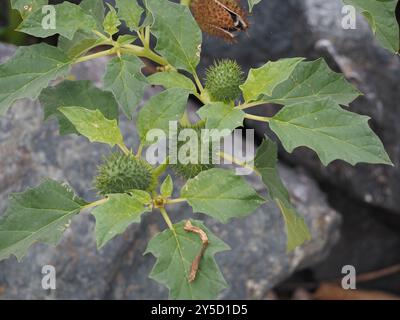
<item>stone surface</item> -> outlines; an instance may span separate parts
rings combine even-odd
[[[330,254],[328,258],[311,268],[315,281],[322,281],[328,279],[338,279],[342,277],[341,270],[344,265],[351,265],[355,267],[358,275],[376,271],[382,269],[387,268],[400,263],[399,255],[400,249],[399,219],[397,214],[386,212],[385,213],[377,211],[377,209],[359,201],[355,201],[346,194],[339,191],[334,192],[330,191],[330,200],[336,204],[336,208],[343,214],[343,221],[341,231],[341,238]],[[400,294],[400,272],[384,277],[377,277],[374,281],[362,282],[357,282],[357,288],[363,288],[373,290],[379,290],[396,294]]]
[[[336,161],[327,168],[323,167],[314,152],[300,148],[289,156],[284,152],[285,159],[293,164],[302,165],[309,170],[321,181],[330,183],[343,190],[352,194],[355,198],[375,206],[384,208],[400,214],[397,196],[400,191],[400,145],[398,141],[400,134],[400,110],[397,105],[400,98],[400,57],[392,54],[381,47],[374,38],[369,26],[362,17],[358,16],[356,30],[346,30],[341,27],[342,16],[341,11],[343,4],[341,0],[317,0],[293,1],[267,0],[257,5],[251,18],[251,27],[247,35],[242,35],[239,42],[233,45],[223,43],[218,39],[206,38],[203,51],[206,57],[203,61],[205,67],[212,61],[212,57],[225,57],[236,58],[246,69],[259,66],[269,60],[294,56],[303,56],[313,59],[323,56],[334,70],[341,72],[365,94],[352,103],[351,110],[371,117],[370,125],[382,140],[395,166],[366,165],[362,164],[353,167],[341,161]],[[256,128],[261,137],[265,131],[266,126],[249,121],[248,125]],[[262,107],[255,110],[255,114],[268,115],[268,110],[277,110],[270,107]]]
[[[93,231],[95,219],[86,212],[76,216],[57,249],[39,244],[33,246],[21,264],[13,258],[0,262],[0,299],[18,298],[23,299],[97,299],[106,298],[117,299],[167,298],[166,290],[147,277],[154,262],[154,257],[142,255],[150,236],[166,227],[157,213],[146,214],[139,225],[133,225],[121,236],[116,238],[98,252],[96,248]],[[262,298],[270,288],[289,276],[296,270],[312,265],[323,259],[338,238],[340,216],[326,204],[324,195],[310,178],[302,172],[282,166],[281,171],[298,209],[305,216],[314,239],[289,255],[285,253],[285,236],[283,230],[283,221],[277,209],[271,205],[264,206],[248,217],[222,225],[206,217],[206,223],[234,249],[229,252],[216,256],[231,287],[222,293],[221,298]],[[36,185],[45,177],[68,181],[78,194],[91,201],[95,196],[91,182],[101,156],[110,152],[109,148],[98,144],[91,144],[83,137],[71,136],[59,137],[56,122],[42,123],[42,110],[38,103],[21,100],[0,121],[0,212],[4,212],[7,205],[7,195],[11,192],[19,192],[30,186]],[[105,59],[78,65],[73,69],[77,79],[91,79],[99,86]],[[55,266],[57,273],[57,290],[48,292],[41,288],[41,267],[47,264]],[[137,140],[132,123],[122,119],[121,126],[128,145],[135,147]],[[189,207],[181,205],[171,210],[174,221],[193,216]],[[10,55],[13,49],[0,44],[0,60]],[[259,191],[263,188],[260,182],[252,177],[252,182]],[[158,89],[150,89],[146,94],[146,99]]]

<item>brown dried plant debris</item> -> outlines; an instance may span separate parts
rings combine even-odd
[[[234,42],[237,32],[248,30],[249,24],[247,19],[248,13],[244,8],[241,7],[239,0],[193,0],[191,3],[191,10],[196,20],[202,31],[214,36],[221,37],[230,42]]]
[[[202,246],[199,253],[195,258],[192,263],[190,271],[188,278],[189,282],[193,282],[195,280],[201,260],[209,243],[208,237],[206,233],[201,229],[199,227],[193,226],[189,219],[184,226],[184,230],[188,232],[192,232],[198,234],[202,242]]]

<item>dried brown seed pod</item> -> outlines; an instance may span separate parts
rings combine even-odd
[[[249,25],[247,18],[248,12],[240,6],[239,0],[192,0],[191,5],[191,9],[194,16],[202,31],[214,36],[221,37],[230,42],[235,41],[236,32],[244,31],[248,29]]]

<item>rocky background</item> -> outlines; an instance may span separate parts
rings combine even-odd
[[[218,39],[204,38],[202,70],[216,58],[228,57],[237,59],[244,68],[257,67],[269,60],[295,56],[304,56],[311,59],[324,56],[334,70],[342,72],[365,94],[352,104],[353,111],[373,117],[370,124],[383,141],[395,167],[360,165],[352,167],[338,160],[327,168],[323,167],[312,151],[298,148],[292,155],[281,150],[281,171],[297,208],[305,216],[314,239],[288,256],[285,252],[285,240],[282,217],[274,206],[265,206],[249,217],[222,226],[209,218],[205,222],[234,249],[230,252],[220,254],[216,257],[231,287],[220,296],[227,299],[324,298],[335,298],[333,289],[326,293],[326,283],[340,278],[343,265],[355,265],[358,274],[372,272],[372,280],[360,282],[358,288],[381,292],[400,295],[400,275],[386,268],[400,264],[400,213],[398,195],[400,191],[400,145],[396,140],[400,135],[400,126],[396,125],[400,118],[400,58],[384,50],[376,43],[366,22],[359,16],[356,30],[342,30],[341,25],[341,12],[342,4],[340,0],[267,0],[257,6],[251,18],[251,28],[236,45],[225,44]],[[25,299],[140,299],[167,298],[166,290],[147,277],[154,260],[151,256],[142,256],[147,241],[155,233],[165,228],[162,219],[156,213],[145,215],[141,224],[130,227],[124,235],[113,240],[101,251],[97,252],[93,235],[94,219],[88,214],[82,214],[75,219],[58,248],[35,245],[21,264],[13,258],[0,263],[0,299],[20,298]],[[94,197],[91,182],[102,155],[111,151],[107,147],[89,144],[86,139],[73,136],[59,137],[56,122],[43,123],[41,106],[36,102],[22,101],[16,104],[5,118],[0,118],[0,213],[7,207],[7,195],[37,184],[45,176],[68,181],[80,195],[90,199]],[[90,79],[100,86],[106,60],[97,60],[74,67],[73,74],[79,79]],[[41,289],[41,267],[46,264],[55,265],[57,272],[57,291],[45,291]],[[121,119],[124,134],[133,147],[137,141],[133,123]],[[189,207],[177,207],[173,215],[176,220],[191,216]],[[14,53],[14,47],[0,44],[0,62]],[[256,129],[260,138],[266,129],[250,121],[246,124]],[[374,271],[385,268],[391,275],[382,276]],[[159,89],[151,87],[146,94],[146,99]],[[258,113],[263,114],[272,107],[261,107]],[[263,188],[257,180],[251,182],[258,188]]]

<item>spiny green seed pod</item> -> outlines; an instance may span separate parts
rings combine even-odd
[[[125,193],[132,189],[145,190],[149,191],[155,186],[155,180],[152,167],[146,162],[144,160],[138,159],[133,155],[127,155],[119,153],[114,153],[105,159],[104,163],[98,167],[98,174],[95,180],[95,186],[99,193],[103,195],[115,193]]]
[[[226,59],[224,60],[214,62],[214,65],[209,68],[206,73],[206,89],[210,94],[213,100],[229,102],[237,99],[240,97],[241,91],[239,87],[243,82],[243,73],[240,67],[237,62],[233,60]]]
[[[198,150],[198,158],[196,163],[183,164],[179,162],[179,156],[177,164],[170,164],[171,168],[175,171],[175,173],[184,178],[189,179],[193,178],[203,171],[210,169],[214,167],[213,163],[212,165],[213,159],[212,145],[210,141],[209,148],[209,159],[208,164],[202,164],[201,157],[201,148],[202,144],[201,139],[201,130],[205,128],[205,124],[202,120],[200,122],[191,126],[178,126],[178,137],[181,130],[186,129],[194,129],[198,138],[197,142]],[[181,147],[187,143],[187,141],[177,141],[177,150],[179,151]]]

